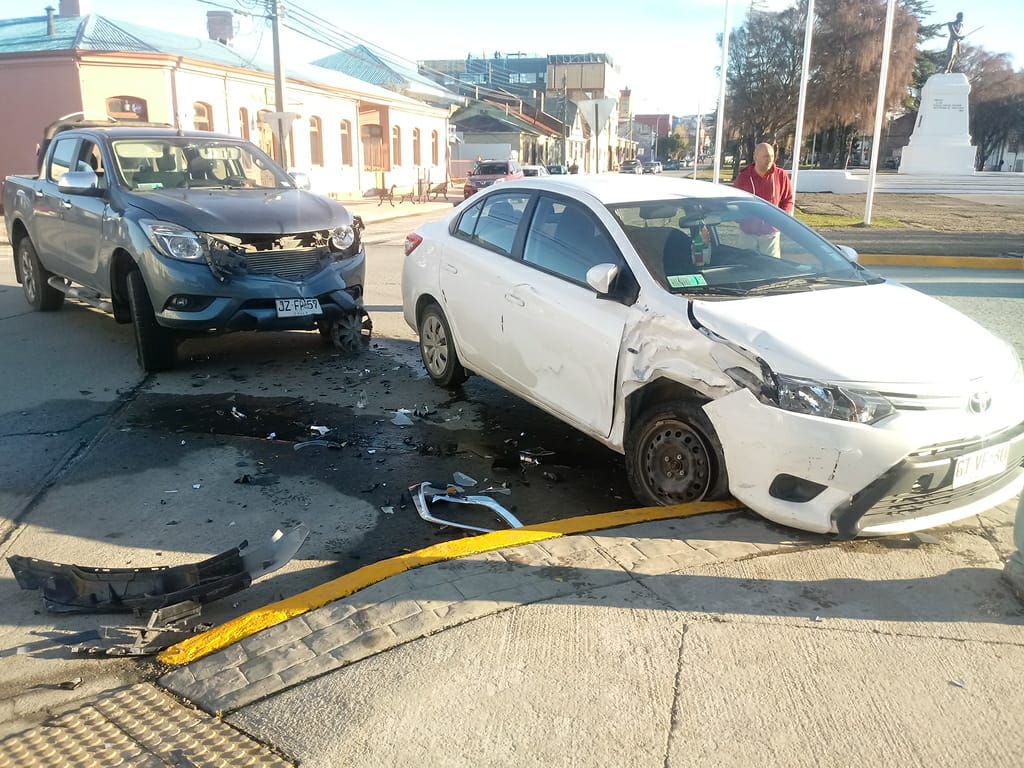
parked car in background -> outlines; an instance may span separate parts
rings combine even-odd
[[[645,161],[642,165],[642,172],[646,174],[657,174],[662,172],[662,165],[660,161]]]
[[[546,176],[550,175],[548,169],[542,165],[523,165],[522,168],[524,177],[529,177]]]
[[[480,190],[495,184],[524,177],[523,169],[517,161],[511,160],[484,160],[479,162],[474,170],[467,179],[463,189],[464,199],[471,196]]]
[[[860,267],[852,250],[834,245],[772,204],[730,187],[679,178],[640,179],[607,174],[527,179],[487,190],[440,221],[424,224],[406,238],[402,286],[404,318],[418,334],[421,356],[429,376],[442,388],[457,386],[471,373],[479,374],[623,455],[629,483],[640,504],[672,504],[733,496],[754,511],[780,524],[845,537],[908,533],[974,515],[1014,497],[1024,484],[1024,372],[1014,348],[946,304]]]
[[[681,168],[679,160],[674,159],[668,159],[663,164],[663,170],[678,170]]]
[[[567,166],[560,164],[553,164],[547,166],[547,170],[550,175],[568,175],[568,170]]]
[[[361,240],[362,222],[337,201],[309,191],[256,146],[236,137],[208,132],[133,126],[129,123],[105,127],[65,125],[50,135],[37,176],[8,176],[3,197],[7,233],[15,255],[15,273],[28,303],[38,311],[56,311],[69,297],[111,313],[117,322],[134,325],[139,365],[147,372],[167,370],[176,364],[178,343],[187,336],[239,330],[318,330],[344,351],[358,352],[369,335],[369,320],[363,306],[365,255]]]
[[[627,159],[622,162],[619,169],[620,173],[639,174],[643,173],[643,165],[641,161],[634,159]]]

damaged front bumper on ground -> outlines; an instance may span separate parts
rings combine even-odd
[[[245,541],[237,547],[197,563],[174,566],[139,568],[106,568],[57,563],[16,555],[7,558],[19,586],[26,590],[42,589],[44,604],[49,611],[61,613],[151,611],[187,601],[206,603],[247,588],[254,580],[281,567],[291,559],[309,534],[309,528],[301,523],[286,534],[278,530],[267,544],[252,550]]]

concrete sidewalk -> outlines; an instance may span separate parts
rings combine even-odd
[[[380,766],[414,761],[430,765],[611,766],[886,765],[1017,766],[1024,749],[1024,612],[998,577],[1011,548],[1014,500],[980,517],[918,536],[839,543],[772,525],[743,511],[719,511],[696,517],[664,519],[581,535],[560,535],[573,521],[532,533],[535,541],[407,569],[314,609],[326,594],[300,596],[312,609],[167,672],[156,685],[143,684],[111,694],[42,726],[0,741],[0,763],[20,766],[95,765],[225,765]],[[486,550],[484,537],[471,537],[466,546]],[[182,713],[177,696],[203,711]],[[190,762],[159,762],[175,751]],[[247,618],[281,612],[272,604]]]

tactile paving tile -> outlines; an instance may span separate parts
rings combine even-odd
[[[165,768],[169,766],[213,768],[289,768],[295,764],[218,719],[186,706],[151,684],[143,683],[109,693],[89,704],[54,718],[39,726],[0,741],[0,768]]]

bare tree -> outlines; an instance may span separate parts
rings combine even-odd
[[[816,124],[824,129],[824,156],[822,164],[826,167],[846,167],[851,147],[858,130],[870,129],[874,119],[886,14],[886,0],[860,0],[854,3],[844,0],[818,0],[817,9],[818,14],[812,56],[812,75],[808,90],[808,112]],[[895,17],[885,99],[886,109],[898,106],[902,101],[912,80],[915,66],[918,20],[906,8],[898,7]]]
[[[984,161],[992,151],[1015,136],[1024,136],[1024,71],[1014,71],[1008,54],[990,52],[981,47],[965,46],[961,61],[961,68],[971,84],[970,107],[970,130],[974,143],[977,147],[976,170],[983,170]]]
[[[737,141],[736,158],[752,158],[754,146],[761,141],[777,143],[794,123],[798,97],[802,42],[801,26],[802,18],[795,8],[778,13],[765,12],[752,5],[744,24],[731,36],[727,75],[727,105],[726,116],[730,135]]]

